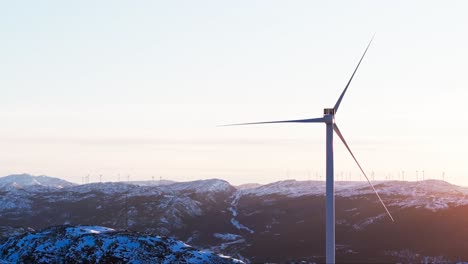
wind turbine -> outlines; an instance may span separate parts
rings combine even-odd
[[[335,132],[347,149],[377,196],[384,209],[392,221],[395,221],[381,198],[351,150],[337,125],[335,121],[335,116],[346,92],[366,53],[372,42],[373,37],[368,44],[356,67],[344,89],[333,108],[325,108],[323,117],[315,118],[290,120],[274,121],[258,122],[244,123],[225,125],[226,126],[251,125],[262,124],[291,123],[326,123],[326,263],[335,263],[335,208],[334,185],[334,166],[333,143],[333,132]]]

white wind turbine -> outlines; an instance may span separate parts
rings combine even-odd
[[[263,124],[286,123],[326,123],[326,263],[335,263],[335,208],[334,185],[333,136],[333,130],[342,141],[375,193],[391,220],[395,221],[386,206],[354,155],[339,129],[335,121],[335,116],[342,100],[352,80],[364,57],[372,41],[372,38],[365,50],[348,82],[333,108],[325,108],[323,117],[317,118],[292,120],[272,121],[262,122],[244,123],[225,125],[226,126],[248,125]]]

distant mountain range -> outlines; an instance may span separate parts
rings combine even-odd
[[[33,176],[29,174],[16,174],[7,176],[3,177],[0,177],[0,187],[6,188],[10,187],[17,188],[24,188],[33,186],[36,187],[38,186],[56,188],[61,188],[75,186],[76,184],[57,178],[45,176],[44,175],[40,176]]]
[[[279,263],[320,263],[324,261],[325,215],[324,182],[287,180],[264,185],[253,184],[236,187],[225,181],[216,179],[174,183],[163,185],[139,185],[127,183],[94,183],[79,185],[48,177],[50,185],[31,176],[29,184],[23,174],[20,178],[24,181],[13,180],[17,175],[0,178],[0,233],[6,237],[26,231],[28,227],[36,230],[57,225],[77,225],[104,226],[119,230],[129,230],[172,237],[202,249],[231,256],[252,263],[274,262]],[[397,263],[452,262],[468,260],[468,189],[437,180],[428,180],[417,182],[393,181],[376,182],[375,186],[395,218],[395,223],[391,222],[366,182],[336,182],[336,211],[337,261],[341,263]]]

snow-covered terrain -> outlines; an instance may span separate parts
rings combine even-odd
[[[287,180],[264,185],[252,184],[235,187],[223,180],[216,179],[171,183],[166,185],[138,184],[123,182],[90,183],[81,185],[67,184],[58,179],[47,177],[48,181],[39,180],[34,176],[22,176],[14,175],[0,179],[0,218],[0,233],[5,237],[29,231],[28,227],[38,230],[50,226],[66,224],[78,225],[85,224],[90,227],[80,229],[83,235],[115,233],[112,229],[116,230],[128,229],[148,233],[171,236],[201,248],[235,257],[246,262],[284,262],[292,259],[296,262],[321,262],[323,237],[325,183],[320,181],[303,181]],[[399,254],[385,254],[389,242],[396,252],[404,252],[408,248],[422,256],[435,256],[444,255],[448,260],[466,259],[465,249],[468,245],[468,231],[464,231],[468,222],[465,218],[468,205],[468,189],[437,180],[427,180],[417,182],[395,181],[381,181],[373,183],[395,218],[395,223],[391,222],[367,182],[341,181],[335,183],[337,231],[341,241],[336,253],[358,263],[374,252],[378,258],[389,260],[399,260]],[[458,247],[449,247],[434,255],[422,253],[435,244],[444,247],[440,242],[448,234]],[[375,247],[376,251],[368,251],[366,246],[370,243]],[[100,229],[96,226],[107,226],[111,229]],[[385,242],[376,238],[385,237]],[[415,241],[411,237],[424,239]]]
[[[156,186],[151,187],[147,186],[139,186],[131,184],[120,182],[106,182],[104,183],[92,183],[65,188],[63,191],[82,193],[97,192],[108,194],[126,194],[129,196],[137,196],[154,195],[158,195],[163,192]]]
[[[227,181],[216,179],[211,179],[207,180],[200,180],[188,182],[180,182],[171,184],[167,186],[170,190],[175,191],[192,191],[198,193],[212,193],[223,192],[228,191],[233,188]]]
[[[227,191],[233,188],[228,182],[217,179],[212,179],[210,180],[201,180],[189,182],[174,182],[163,185],[157,185],[141,184],[141,182],[135,182],[138,184],[123,182],[115,182],[93,183],[75,186],[64,189],[66,191],[84,193],[95,191],[108,194],[117,193],[125,193],[130,196],[160,195],[161,194],[174,195],[181,192],[204,193],[208,193],[210,194]]]
[[[0,244],[0,260],[6,263],[168,263],[227,263],[243,263],[241,261],[228,257],[207,252],[199,251],[180,241],[165,237],[131,232],[115,231],[114,229],[98,226],[56,226],[37,232],[31,232],[11,237]]]
[[[385,202],[390,206],[425,208],[432,210],[437,210],[447,208],[451,206],[457,206],[468,205],[468,188],[458,186],[439,180],[426,180],[417,182],[395,181],[383,181],[375,182],[374,185],[379,194],[385,196]],[[304,181],[288,180],[272,183],[254,188],[244,189],[240,190],[241,195],[251,195],[258,196],[279,195],[291,197],[325,195],[325,183],[320,181]],[[335,195],[339,197],[353,197],[365,195],[374,195],[373,191],[367,182],[359,181],[341,181],[335,183]]]
[[[244,225],[240,223],[239,222],[236,218],[238,214],[237,210],[237,206],[242,193],[241,191],[237,191],[232,200],[231,205],[228,209],[231,212],[232,216],[230,221],[233,226],[239,230],[244,230],[252,234],[254,233],[254,231]]]
[[[28,174],[15,174],[7,176],[3,177],[0,177],[0,187],[6,188],[10,187],[18,189],[23,188],[34,186],[40,186],[54,188],[62,188],[77,185],[61,179],[45,176],[35,176]]]
[[[67,192],[88,193],[95,191],[106,194],[125,194],[130,197],[135,196],[148,196],[161,195],[176,196],[183,192],[189,192],[201,194],[212,194],[236,190],[228,182],[216,179],[194,181],[190,182],[177,182],[165,181],[163,185],[152,185],[152,181],[129,183],[119,182],[93,183],[81,185],[74,184],[61,179],[45,176],[34,176],[27,174],[18,174],[0,177],[0,191],[8,192],[17,197],[9,197],[1,196],[0,201],[0,208],[29,208],[29,202],[26,196],[31,196],[30,192],[49,192],[57,190],[62,190]],[[392,181],[378,182],[374,183],[377,191],[386,198],[386,202],[391,206],[410,207],[422,207],[433,210],[443,209],[451,206],[468,205],[468,188],[454,185],[438,180],[426,180],[417,182]],[[287,180],[264,185],[254,184],[248,184],[240,186],[234,200],[239,200],[240,197],[251,195],[259,197],[273,195],[279,195],[293,197],[324,195],[325,191],[325,183],[321,181],[305,181]],[[335,183],[335,195],[343,197],[350,197],[374,194],[367,182],[359,181],[340,181]]]

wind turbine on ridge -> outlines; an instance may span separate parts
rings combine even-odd
[[[358,166],[360,170],[373,190],[389,217],[394,223],[394,219],[381,198],[353,153],[339,129],[335,121],[335,116],[353,78],[357,71],[373,40],[373,37],[368,44],[356,67],[344,89],[333,108],[325,108],[323,117],[306,119],[287,120],[259,122],[243,123],[224,125],[228,126],[251,125],[262,124],[289,123],[326,123],[326,263],[335,263],[335,208],[334,185],[334,166],[333,143],[333,132],[335,132],[347,149]]]

